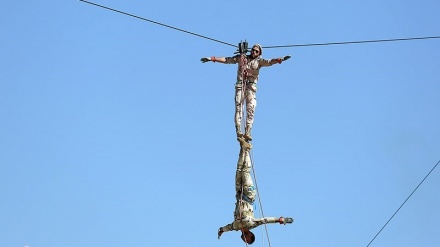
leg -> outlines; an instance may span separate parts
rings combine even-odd
[[[285,224],[290,224],[294,222],[293,218],[285,217],[278,217],[280,218],[274,217],[265,217],[263,218],[259,218],[254,220],[257,227],[258,226],[264,224],[277,223],[287,225]]]
[[[251,171],[252,166],[249,152],[248,149],[245,153],[245,165],[244,163],[242,174],[243,172],[243,194],[248,197],[249,200],[250,198],[252,205],[255,199],[255,190],[252,177],[250,173]]]
[[[240,157],[237,165],[236,180],[236,194],[237,200],[241,200],[243,195],[245,201],[246,201],[252,205],[255,199],[255,190],[252,177],[250,173],[252,166],[248,148],[244,151],[242,147],[240,154]]]
[[[252,178],[250,173],[251,167],[251,162],[248,145],[251,145],[245,141],[244,138],[239,138],[240,143],[242,144],[241,147],[239,159],[237,163],[236,179],[235,183],[236,191],[236,205],[234,213],[234,219],[237,220],[249,222],[253,222],[254,221],[244,220],[245,218],[254,219],[253,208],[253,203],[255,199],[255,191]]]
[[[254,116],[257,103],[256,96],[256,91],[254,91],[252,87],[248,87],[246,90],[246,96],[245,94],[246,100],[246,110],[247,114],[246,119],[246,124],[245,133],[244,137],[248,140],[252,140],[251,131],[253,124],[254,120]]]
[[[241,198],[241,194],[243,179],[242,173],[244,161],[245,158],[243,149],[240,150],[239,158],[237,162],[236,174],[235,179],[236,197],[237,201],[238,200]]]
[[[241,137],[243,135],[241,131],[241,124],[243,112],[243,97],[242,84],[238,82],[237,83],[235,86],[235,114],[234,118],[237,136],[237,137]]]

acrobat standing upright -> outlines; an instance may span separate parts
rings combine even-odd
[[[255,109],[257,104],[256,94],[257,90],[257,85],[260,68],[271,66],[274,64],[280,64],[292,56],[285,56],[268,60],[262,58],[262,47],[260,44],[256,44],[252,47],[250,55],[246,55],[247,49],[247,42],[244,53],[231,57],[208,57],[200,59],[204,63],[209,61],[230,64],[239,64],[237,72],[237,75],[235,87],[235,118],[234,118],[237,137],[243,136],[241,125],[243,113],[243,101],[246,100],[246,123],[244,136],[246,140],[252,140],[251,131],[253,126]]]

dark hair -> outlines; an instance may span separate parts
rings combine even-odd
[[[248,231],[251,235],[251,237],[250,242],[246,242],[246,239],[243,232],[242,231],[241,238],[245,243],[246,243],[250,245],[254,243],[255,239],[255,235],[250,231]]]

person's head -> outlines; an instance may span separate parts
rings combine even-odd
[[[241,238],[244,242],[250,245],[254,243],[255,239],[255,235],[250,231],[247,229],[243,229],[242,231]]]
[[[262,55],[262,48],[260,44],[256,44],[252,47],[251,51],[251,55],[254,59],[255,58]]]

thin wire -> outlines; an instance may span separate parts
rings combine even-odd
[[[240,104],[241,110],[241,121],[240,126],[244,126],[246,123],[247,113],[245,105],[247,105],[247,102],[245,98],[246,94],[245,92],[247,89],[247,82],[246,84],[247,78],[247,72],[245,68],[245,67],[247,60],[245,59],[244,58],[242,53],[240,60],[240,68],[245,70],[240,71],[240,72],[242,76],[242,82],[241,95],[242,95]],[[258,199],[260,209],[262,218],[264,218],[264,214],[261,199],[259,192],[258,186],[254,164],[253,157],[253,150],[252,150],[250,151],[249,151],[251,163],[251,167]],[[266,224],[264,224],[266,235],[268,242],[268,246],[271,247],[271,244]],[[242,192],[243,194],[243,190],[242,188]]]
[[[243,202],[244,204],[243,200],[244,188],[243,183],[242,181],[241,188],[241,200],[237,203],[239,203],[240,213],[240,221],[242,226],[241,229],[242,235],[245,236],[244,231],[243,223],[243,210],[241,209]],[[243,160],[243,164],[245,164],[246,160],[246,150],[244,153],[240,152],[241,159]],[[247,239],[245,242],[246,247],[248,247]],[[241,172],[243,173],[243,169]],[[247,238],[245,237],[243,238],[245,239]],[[240,176],[242,176],[241,174]]]
[[[251,151],[251,166],[253,173],[255,184],[255,188],[257,192],[257,195],[259,203],[261,214],[264,219],[264,214],[262,204],[260,195],[259,191],[258,186],[256,175],[253,158],[253,151]],[[264,224],[265,232],[266,230],[266,235],[268,242],[268,246],[271,247],[271,244],[268,231],[267,229],[267,225],[265,224]]]
[[[247,115],[247,111],[244,110],[247,108],[246,94],[247,86],[247,71],[245,67],[247,62],[247,61],[243,54],[241,54],[239,67],[241,70],[240,72],[242,76],[242,82],[241,95],[242,95],[240,104],[241,110],[241,123],[240,128],[246,124]],[[253,154],[253,150],[249,151],[251,163],[251,167],[255,184],[255,188],[257,193],[258,200],[262,218],[264,218],[264,214],[261,199],[259,192],[258,186],[255,169],[254,167]],[[268,242],[268,246],[271,247],[271,244],[266,224],[264,224],[266,235]]]
[[[321,43],[299,44],[287,45],[267,46],[261,47],[266,49],[279,48],[299,47],[316,46],[340,45],[355,44],[369,43],[390,42],[404,41],[415,40],[436,39],[440,39],[440,36],[429,36],[427,37],[419,37],[403,38],[387,39],[373,40],[355,41],[337,42]],[[159,25],[172,29],[189,34],[209,40],[213,41],[233,47],[238,47],[230,43],[225,42],[205,36],[178,28],[158,22],[128,13],[108,7],[84,0],[79,0],[80,1],[92,5],[105,9],[119,13],[125,15],[139,19]]]
[[[281,48],[296,47],[317,46],[339,45],[355,44],[368,43],[391,42],[404,41],[415,40],[436,39],[440,39],[440,36],[431,36],[427,37],[420,37],[404,38],[386,39],[374,40],[354,41],[338,42],[320,43],[300,44],[287,45],[269,46],[261,47],[266,49],[275,48]]]
[[[367,246],[367,247],[370,246],[370,245],[382,231],[393,218],[404,205],[415,192],[421,185],[432,172],[437,166],[440,162],[440,160],[430,171],[418,185],[413,191],[406,199],[396,211],[391,217],[379,231],[369,243]]]
[[[238,46],[228,43],[215,39],[195,33],[191,32],[178,28],[168,25],[151,20],[138,16],[128,13],[111,8],[101,5],[91,2],[83,0],[79,0],[79,1],[102,8],[112,11],[122,14],[139,19],[150,22],[156,24],[172,29],[179,31],[196,36],[213,41],[227,45],[235,47],[237,47]]]

